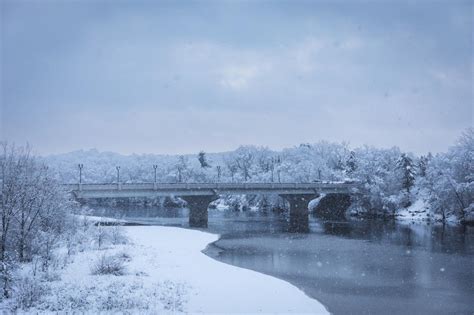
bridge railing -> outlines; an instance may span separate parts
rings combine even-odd
[[[189,189],[198,190],[234,190],[244,189],[252,190],[275,189],[331,189],[336,188],[347,189],[360,187],[360,183],[328,182],[324,183],[317,182],[319,183],[130,183],[84,184],[64,184],[65,188],[72,191],[89,190],[99,191],[116,190],[185,190]]]

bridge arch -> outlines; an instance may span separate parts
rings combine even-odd
[[[338,220],[345,219],[346,212],[351,204],[351,195],[346,193],[331,193],[323,196],[311,210],[313,214],[317,217],[322,219],[333,220]]]

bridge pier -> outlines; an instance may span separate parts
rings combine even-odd
[[[308,205],[311,200],[316,198],[318,196],[315,194],[285,194],[280,196],[289,202],[290,208],[290,213],[289,232],[296,233],[309,233],[309,214]]]
[[[219,197],[215,195],[202,195],[200,196],[182,196],[181,198],[187,202],[188,207],[189,211],[189,227],[208,228],[208,207],[210,203],[218,199]]]

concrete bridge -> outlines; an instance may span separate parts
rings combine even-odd
[[[239,194],[277,194],[289,202],[290,208],[290,224],[289,231],[294,232],[305,232],[309,231],[308,203],[322,194],[339,194],[350,195],[356,193],[359,187],[358,183],[334,182],[317,182],[313,183],[180,183],[176,184],[154,183],[141,183],[127,184],[123,183],[113,184],[70,184],[64,185],[66,189],[74,194],[77,199],[114,198],[146,197],[150,198],[166,196],[174,196],[182,198],[187,202],[189,210],[189,223],[191,227],[207,227],[208,221],[208,207],[210,203],[218,199],[220,195]]]

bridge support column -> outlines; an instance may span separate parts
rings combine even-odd
[[[189,226],[191,227],[208,228],[208,207],[210,203],[218,199],[218,196],[214,196],[210,195],[211,196],[186,196],[180,197],[187,202],[189,210]]]
[[[309,214],[308,205],[311,200],[316,198],[318,196],[315,194],[307,194],[291,195],[279,195],[283,198],[289,202],[290,208],[290,213],[289,232],[294,233],[309,233]]]

